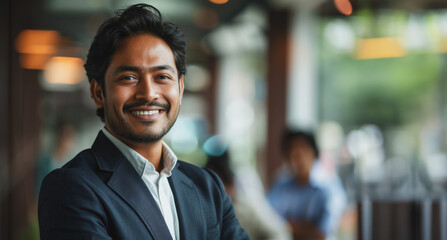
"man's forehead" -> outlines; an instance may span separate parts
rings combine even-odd
[[[159,71],[166,70],[177,74],[177,71],[174,53],[167,43],[162,39],[150,34],[139,34],[128,37],[122,41],[120,45],[112,55],[110,61],[108,68],[113,67],[114,72],[123,70],[138,71],[148,70],[153,71]]]
[[[151,46],[162,46],[168,50],[173,54],[173,52],[169,45],[165,40],[158,36],[154,35],[150,33],[139,33],[137,34],[129,35],[121,40],[115,51],[115,53],[116,53],[131,46],[132,50],[137,48],[136,44],[140,43],[140,46],[148,47]]]

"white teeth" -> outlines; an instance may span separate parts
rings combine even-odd
[[[138,116],[147,115],[153,115],[159,113],[159,110],[153,110],[149,111],[133,111],[132,114],[135,115],[140,115]]]

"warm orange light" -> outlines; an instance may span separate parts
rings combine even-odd
[[[230,0],[208,0],[211,2],[215,4],[224,4],[228,2]]]
[[[52,57],[48,62],[45,68],[44,75],[45,81],[51,84],[63,84],[72,85],[80,83],[84,79],[85,71],[83,67],[84,63],[82,59],[73,57]]]
[[[353,10],[351,2],[348,0],[334,0],[335,7],[336,7],[338,11],[344,15],[348,16],[352,14]]]
[[[43,69],[48,59],[48,55],[46,54],[23,54],[21,55],[20,56],[20,64],[22,67],[23,68],[28,69],[39,70]]]
[[[60,40],[60,36],[57,31],[37,30],[24,30],[17,36],[15,44],[17,51],[21,53],[30,54],[53,54],[56,50]]]
[[[401,57],[407,55],[398,38],[372,38],[370,39],[362,39],[358,40],[357,50],[356,57],[358,59],[371,59],[384,58]]]

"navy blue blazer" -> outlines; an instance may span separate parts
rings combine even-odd
[[[91,149],[84,150],[62,168],[54,170],[46,176],[42,184],[39,196],[38,213],[41,240],[54,239],[127,239],[131,240],[150,239],[168,240],[172,239],[161,212],[154,199],[141,178],[133,167],[120,151],[100,131]],[[218,177],[212,171],[195,166],[179,160],[169,180],[175,200],[179,221],[180,239],[185,240],[216,239],[249,239],[248,235],[241,227],[235,215],[230,198],[226,193],[223,185]]]

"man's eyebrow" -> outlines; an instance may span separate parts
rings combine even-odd
[[[154,72],[163,70],[167,70],[173,72],[171,73],[175,73],[176,72],[174,68],[172,66],[168,65],[157,65],[159,66],[150,67],[149,70],[150,72]]]
[[[138,72],[142,71],[140,70],[142,69],[136,66],[122,65],[124,66],[119,66],[119,67],[115,69],[114,74],[118,74],[122,72],[129,71]]]
[[[130,65],[122,65],[124,66],[120,66],[115,69],[114,74],[118,74],[122,72],[129,71],[136,72],[140,72],[143,70],[139,67]],[[154,66],[149,68],[150,73],[151,72],[155,72],[158,71],[167,70],[173,73],[175,73],[176,72],[174,68],[172,66],[168,65],[157,65],[159,66]]]

